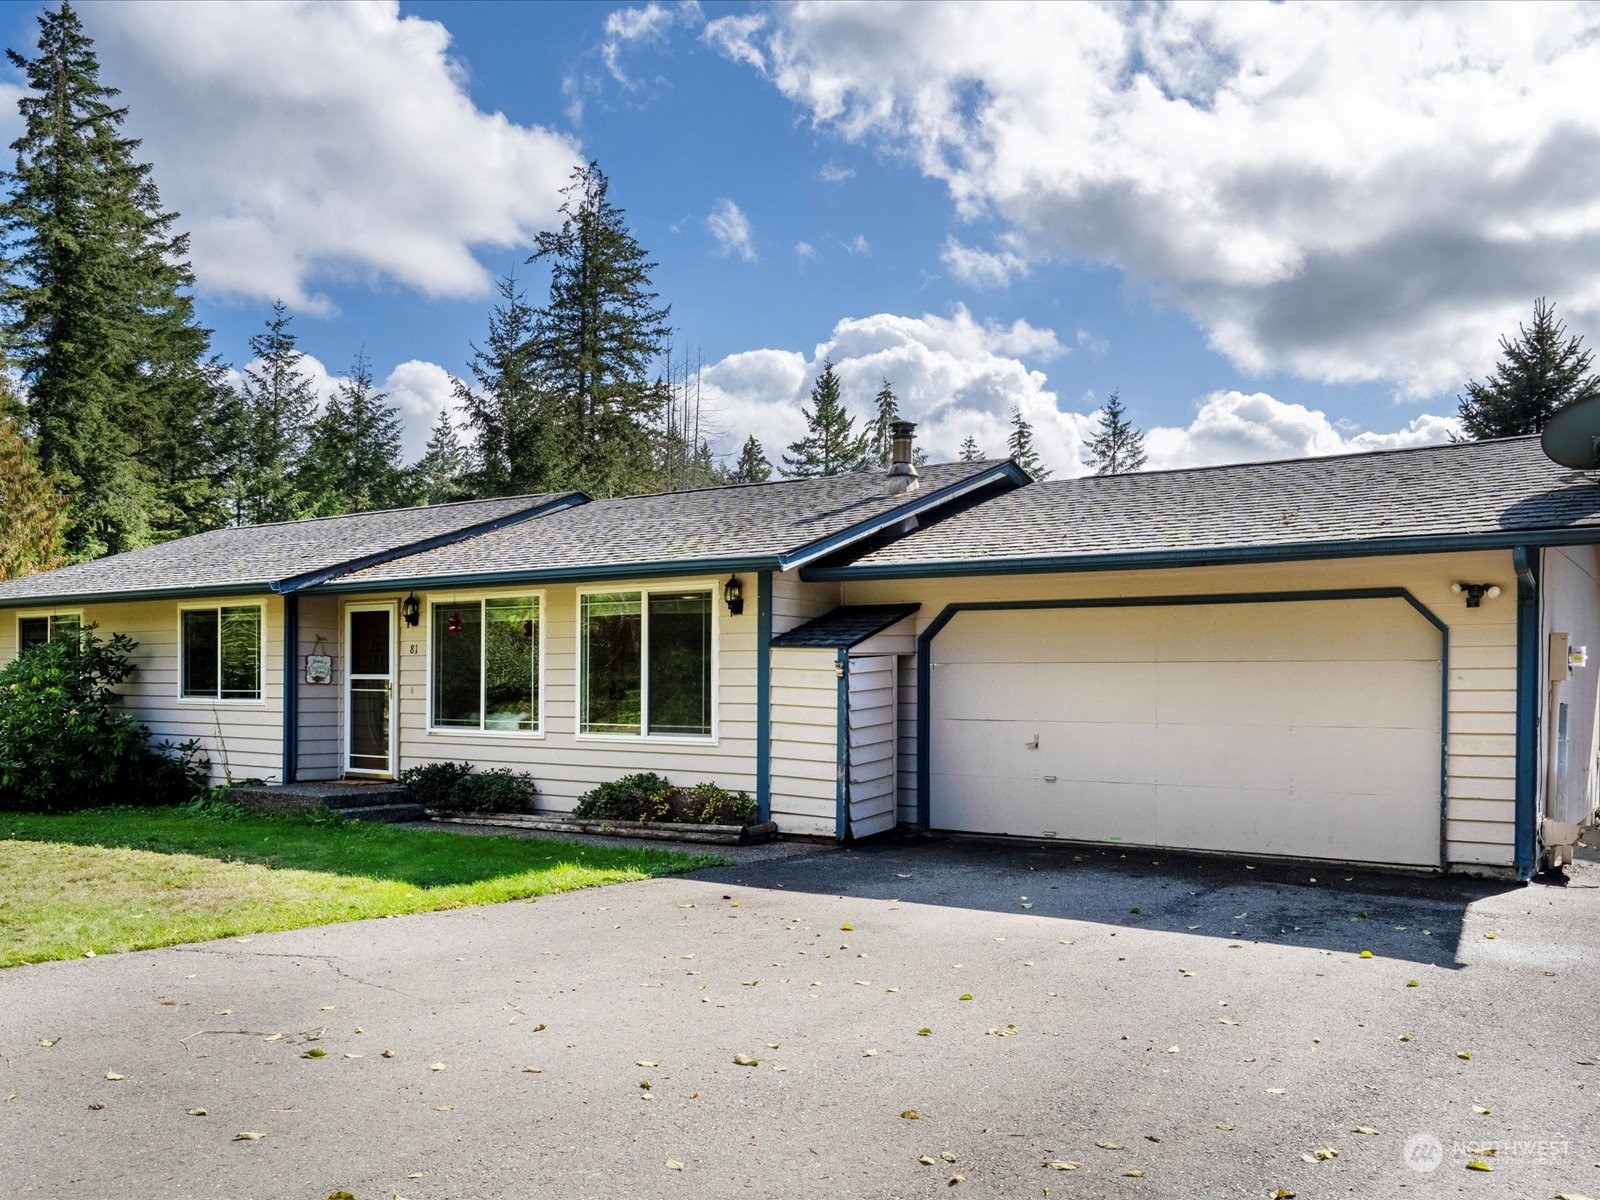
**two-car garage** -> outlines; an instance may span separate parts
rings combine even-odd
[[[1430,867],[1441,865],[1445,636],[1438,622],[1400,592],[972,605],[948,612],[926,646],[926,820],[935,829]]]

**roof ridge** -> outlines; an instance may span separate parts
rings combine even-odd
[[[222,526],[209,530],[198,531],[195,535],[245,529],[259,530],[294,525],[306,525],[330,521],[401,513],[431,511],[547,497],[582,494],[578,489],[566,489],[559,491],[537,492],[501,497],[488,497],[435,504],[399,505],[387,508],[297,518],[244,525]],[[151,549],[183,540],[178,538],[149,547],[142,547],[138,549]]]

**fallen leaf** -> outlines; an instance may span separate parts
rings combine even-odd
[[[221,1016],[232,1015],[233,1011],[232,1009],[224,1008],[213,1010],[213,1015]]]
[[[1236,1131],[1236,1125],[1230,1122],[1225,1122],[1216,1124],[1215,1128],[1221,1131],[1228,1132]]]
[[[111,1081],[120,1081],[125,1079],[125,1076],[116,1072],[108,1070],[105,1074],[105,1079]]]
[[[953,1187],[965,1181],[965,1176],[958,1173],[951,1175],[947,1185]]]
[[[642,1068],[656,1068],[660,1066],[659,1061],[643,1060],[637,1060],[636,1065]]]
[[[1362,959],[1372,959],[1374,956],[1370,949],[1363,949],[1358,956]]]
[[[51,1048],[59,1042],[61,1038],[58,1037],[54,1038],[49,1038],[39,1039],[38,1046],[45,1048]]]
[[[1133,1178],[1143,1178],[1145,1173],[1142,1169],[1136,1168],[1131,1168],[1122,1173],[1124,1177]]]
[[[1230,1026],[1235,1026],[1239,1025],[1239,1022],[1230,1018],[1223,1017],[1225,1018],[1219,1018],[1219,1023]]]
[[[1498,931],[1489,931],[1484,934],[1484,937],[1488,940],[1494,940],[1498,938]]]
[[[363,1052],[345,1052],[343,1056],[348,1059],[359,1059],[364,1057]]]
[[[328,1005],[320,1007],[319,1011],[334,1011],[337,1009],[337,1005]]]
[[[971,993],[963,993],[959,998],[960,1001],[970,1001],[974,998]]]
[[[326,1056],[326,1051],[320,1048],[314,1047],[303,1052],[301,1057],[308,1059],[319,1059]]]
[[[936,1160],[927,1155],[923,1155],[918,1158],[918,1162],[923,1165],[928,1166],[935,1165]]]
[[[532,1066],[525,1066],[522,1070],[523,1073],[527,1073],[542,1074],[544,1069]]]
[[[905,1110],[900,1113],[901,1119],[912,1120],[920,1120],[921,1114],[916,1110]]]
[[[1353,1132],[1360,1134],[1375,1136],[1380,1134],[1379,1130],[1370,1126],[1362,1125],[1354,1127]]]
[[[843,931],[849,932],[853,930],[853,925],[849,923],[843,923],[839,928]]]
[[[759,1066],[759,1060],[746,1055],[742,1053],[736,1053],[733,1057],[733,1063],[740,1066],[751,1067]]]
[[[445,1112],[453,1111],[453,1105],[439,1105],[434,1107],[434,1111]]]
[[[1286,1088],[1268,1088],[1266,1090],[1268,1094],[1277,1095],[1282,1095],[1286,1094]]]
[[[1416,988],[1420,986],[1420,982],[1416,979],[1408,979],[1408,980],[1405,986],[1409,988]]]
[[[284,1039],[284,1035],[281,1032],[266,1036],[261,1040],[268,1042],[272,1042]]]
[[[1399,1040],[1403,1042],[1409,1042],[1413,1040],[1412,1036],[1408,1033],[1404,1033],[1399,1036]]]
[[[435,1072],[440,1072],[446,1070],[446,1065],[442,1062],[437,1062],[429,1065],[429,1070]]]
[[[388,1059],[393,1059],[396,1055],[395,1051],[391,1049],[386,1049],[381,1052],[381,1057]]]
[[[1174,1045],[1169,1047],[1168,1047],[1166,1052],[1170,1054],[1176,1054],[1181,1052],[1179,1046]]]
[[[875,1048],[864,1050],[862,1057],[870,1057],[877,1056],[878,1052]]]
[[[942,1151],[939,1157],[947,1163],[954,1164],[957,1160],[957,1156],[948,1151]]]
[[[88,1110],[93,1111],[102,1111],[106,1106],[100,1102],[94,1102],[87,1105]],[[8,1101],[16,1099],[17,1093],[13,1092],[7,1098]]]
[[[1456,1058],[1464,1060],[1470,1060],[1472,1057],[1472,1052],[1468,1051],[1456,1051]]]
[[[240,1131],[234,1135],[232,1140],[239,1141],[250,1141],[259,1140],[265,1136],[264,1133],[253,1131]]]
[[[1048,1160],[1042,1164],[1045,1168],[1060,1171],[1069,1171],[1081,1168],[1081,1163],[1071,1160]]]
[[[1296,1193],[1289,1189],[1281,1187],[1272,1194],[1272,1200],[1294,1200]]]
[[[1494,1169],[1489,1162],[1479,1159],[1469,1159],[1465,1164],[1465,1169],[1483,1172],[1490,1172]]]
[[[202,1107],[195,1107],[187,1110],[187,1115],[198,1117],[203,1117],[208,1115],[207,1110]]]
[[[1108,1140],[1097,1140],[1094,1144],[1099,1148],[1110,1150],[1120,1150],[1125,1148],[1121,1144]]]
[[[924,1037],[931,1036],[932,1032],[931,1028],[927,1027],[918,1028],[917,1036],[922,1036]]]
[[[1475,1105],[1473,1108],[1473,1112],[1478,1115],[1492,1115],[1492,1109],[1482,1106]]]

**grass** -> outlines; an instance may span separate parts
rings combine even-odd
[[[246,934],[513,900],[675,873],[720,862],[714,856],[692,856],[654,849],[627,849],[508,837],[474,837],[369,824],[320,822],[297,817],[223,816],[169,809],[109,808],[70,814],[0,814],[0,945],[0,967],[163,946]]]

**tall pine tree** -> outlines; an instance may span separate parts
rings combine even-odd
[[[623,211],[609,200],[607,179],[595,162],[576,169],[564,193],[562,228],[539,233],[530,263],[543,263],[551,272],[549,302],[537,310],[533,353],[542,386],[550,393],[557,418],[548,426],[548,437],[558,457],[557,477],[561,486],[578,488],[598,497],[621,495],[648,487],[654,477],[652,429],[662,397],[651,378],[651,366],[668,346],[670,307],[660,304],[650,276],[656,267],[628,229]]]
[[[309,512],[311,484],[305,462],[317,401],[313,383],[300,367],[302,358],[285,304],[277,301],[264,329],[249,340],[252,362],[245,370],[240,398],[237,456],[240,485],[237,522],[251,524],[297,519]]]
[[[1034,479],[1040,481],[1048,479],[1051,473],[1040,458],[1034,447],[1032,426],[1023,415],[1020,406],[1014,406],[1012,412],[1012,428],[1008,440],[1009,456]]]
[[[772,473],[772,467],[766,456],[761,444],[754,435],[750,435],[742,446],[739,457],[729,477],[729,483],[762,483],[770,480]]]
[[[1082,462],[1093,469],[1097,476],[1139,471],[1145,464],[1147,457],[1143,444],[1143,435],[1127,418],[1126,410],[1121,404],[1119,391],[1113,390],[1100,414],[1097,430],[1089,439]]]
[[[447,408],[441,412],[431,431],[422,456],[409,469],[409,491],[416,502],[425,505],[445,503],[470,498],[467,486],[471,460],[458,435]]]
[[[472,383],[456,380],[453,388],[473,443],[473,465],[466,482],[467,492],[480,498],[566,489],[562,451],[555,427],[558,416],[555,399],[542,385],[534,338],[538,314],[510,274],[497,284],[500,301],[491,312],[485,345],[474,345],[469,367]]]
[[[386,393],[376,390],[369,361],[363,349],[312,427],[306,474],[314,512],[324,516],[394,507],[404,502],[403,473],[400,467],[402,420],[397,407],[388,402]]]
[[[881,388],[875,398],[875,415],[870,428],[872,457],[879,467],[887,469],[892,463],[892,425],[900,419],[897,398],[893,392],[891,383],[885,377]]]
[[[1518,339],[1500,338],[1502,357],[1486,381],[1469,381],[1458,406],[1465,433],[1473,440],[1540,433],[1556,411],[1579,399],[1600,393],[1600,376],[1590,370],[1593,356],[1577,335],[1568,336],[1565,325],[1555,317],[1554,306],[1541,297],[1535,301],[1532,326],[1520,325]]]
[[[6,351],[27,385],[29,428],[42,469],[68,498],[67,555],[79,559],[139,546],[195,525],[188,509],[201,509],[200,524],[207,523],[203,427],[216,395],[203,370],[210,334],[194,322],[187,236],[174,231],[176,214],[164,211],[149,167],[134,158],[140,142],[121,135],[126,109],[113,104],[118,90],[101,83],[94,48],[69,2],[40,14],[36,57],[6,52],[28,87],[19,104],[25,130],[14,143],[16,167],[5,181],[9,197],[0,209],[4,254]]]
[[[13,406],[4,403],[10,396],[0,393],[0,581],[59,566],[64,561],[66,514],[62,499],[43,474],[28,443],[23,439]]]
[[[793,477],[831,476],[865,469],[872,464],[873,454],[869,429],[856,434],[855,419],[842,405],[839,381],[831,361],[826,359],[811,391],[811,407],[802,409],[807,423],[807,434],[790,445],[783,457],[783,474]]]
[[[978,461],[982,459],[982,453],[977,444],[974,436],[969,434],[961,444],[959,452],[960,461],[967,462]]]

